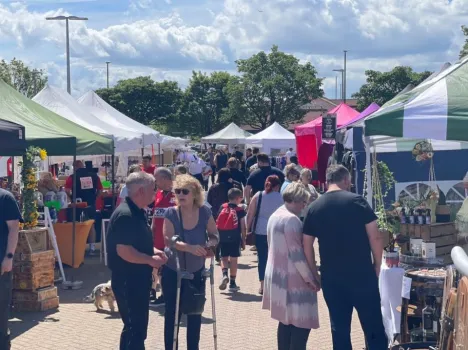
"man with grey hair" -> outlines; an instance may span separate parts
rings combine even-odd
[[[144,343],[147,336],[147,331],[149,315],[149,302],[153,268],[158,268],[167,262],[167,257],[163,252],[154,248],[153,243],[153,236],[144,209],[154,200],[155,188],[155,180],[153,176],[143,172],[134,172],[127,179],[126,184],[128,195],[123,203],[115,210],[110,219],[107,243],[107,248],[109,260],[109,266],[112,272],[111,283],[124,326],[121,334],[120,349],[145,349]]]
[[[378,280],[383,252],[381,237],[377,224],[377,218],[372,209],[362,196],[349,192],[351,185],[351,177],[349,172],[343,165],[332,165],[327,169],[326,178],[329,187],[327,192],[310,205],[309,209],[304,221],[304,232],[303,243],[307,260],[313,271],[317,270],[314,249],[314,242],[317,237],[318,241],[321,263],[321,281],[324,297],[328,307],[330,316],[334,349],[345,350],[352,350],[350,335],[351,321],[354,307],[357,311],[366,339],[367,349],[372,350],[387,349],[388,345],[382,318]]]

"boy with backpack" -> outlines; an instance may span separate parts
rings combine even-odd
[[[220,245],[221,265],[223,277],[219,286],[219,290],[225,290],[229,282],[229,292],[235,292],[240,289],[236,283],[238,260],[241,248],[245,250],[246,226],[245,219],[246,213],[244,208],[240,206],[243,199],[243,195],[241,190],[237,188],[231,188],[228,193],[228,198],[229,202],[222,205],[218,216],[216,222],[220,237]],[[230,276],[227,275],[230,267]]]

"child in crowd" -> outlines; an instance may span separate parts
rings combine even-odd
[[[223,277],[219,286],[220,290],[225,290],[229,284],[229,292],[235,292],[240,289],[236,283],[237,270],[241,247],[245,250],[246,228],[246,224],[245,220],[246,214],[245,208],[240,205],[243,199],[243,195],[241,190],[237,188],[231,188],[228,193],[228,198],[229,202],[222,205],[218,216],[216,222],[220,237],[220,249],[222,273]],[[230,267],[230,274],[228,274]]]

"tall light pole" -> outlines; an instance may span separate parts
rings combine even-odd
[[[347,50],[344,50],[344,64],[343,81],[343,102],[346,103],[346,85],[347,61]]]
[[[344,69],[335,69],[332,71],[337,72],[341,72],[342,78],[341,88],[340,91],[342,101],[344,98]]]
[[[89,19],[85,17],[69,16],[57,16],[55,17],[47,17],[46,20],[56,20],[60,21],[64,20],[66,23],[66,49],[67,71],[67,91],[70,95],[71,93],[71,88],[70,67],[70,57],[69,36],[69,20],[80,21],[85,21]]]
[[[107,89],[109,89],[109,64],[111,63],[110,61],[106,61],[107,77]]]
[[[335,78],[335,100],[339,99],[338,98],[338,75],[336,75]]]

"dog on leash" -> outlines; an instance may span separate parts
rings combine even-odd
[[[84,301],[89,302],[94,302],[98,312],[103,309],[103,302],[106,301],[112,313],[116,312],[115,311],[115,305],[114,307],[115,297],[111,285],[111,281],[107,281],[109,282],[100,284],[95,287],[90,295],[86,297]]]

